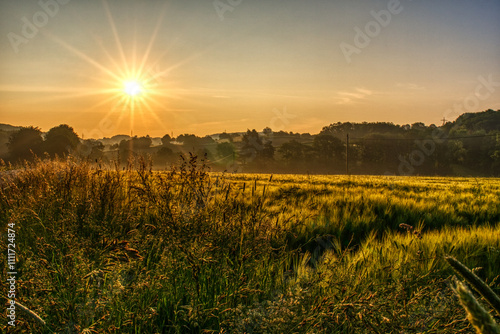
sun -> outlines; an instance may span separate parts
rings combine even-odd
[[[171,99],[186,99],[183,95],[184,90],[176,88],[174,83],[170,80],[165,81],[172,71],[202,54],[195,54],[180,61],[169,65],[163,63],[166,52],[156,48],[155,43],[170,2],[165,2],[149,40],[140,48],[137,39],[132,40],[128,43],[122,43],[119,32],[114,20],[107,1],[103,1],[104,6],[116,46],[116,50],[109,50],[102,41],[100,36],[95,36],[95,42],[101,49],[103,56],[106,56],[107,60],[101,61],[88,55],[83,51],[54,35],[48,34],[48,38],[60,45],[81,60],[94,67],[98,72],[89,72],[88,78],[97,81],[102,85],[100,89],[87,89],[83,91],[78,90],[73,94],[68,94],[68,98],[75,98],[104,95],[104,99],[100,99],[86,110],[94,109],[107,113],[95,129],[103,137],[102,131],[114,131],[104,125],[113,117],[114,125],[113,129],[120,128],[123,121],[128,118],[131,134],[138,116],[142,119],[143,125],[148,123],[152,120],[166,131],[166,126],[163,122],[163,115],[169,113],[175,118],[177,110],[168,106]],[[137,51],[144,49],[142,55]],[[137,30],[135,36],[139,35]]]
[[[134,97],[138,95],[143,91],[143,87],[140,82],[139,82],[135,80],[131,80],[129,81],[125,81],[123,87],[124,92],[131,97]]]

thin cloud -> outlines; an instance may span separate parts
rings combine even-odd
[[[423,86],[418,85],[414,83],[404,83],[398,82],[396,85],[396,87],[410,90],[424,90],[427,89]]]
[[[351,104],[360,102],[370,96],[374,94],[374,92],[370,90],[363,88],[356,88],[350,91],[341,91],[337,93],[337,97],[338,101],[337,104]]]
[[[372,95],[373,93],[373,91],[361,88],[356,88],[356,90],[360,93],[367,95]]]

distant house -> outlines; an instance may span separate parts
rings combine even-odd
[[[242,142],[243,138],[242,134],[241,136],[233,137],[232,140],[233,138],[233,142]]]
[[[218,134],[211,134],[213,135],[208,135],[208,137],[213,138],[211,139],[217,142],[219,142],[220,138],[220,135]]]

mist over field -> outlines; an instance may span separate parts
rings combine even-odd
[[[155,169],[162,170],[179,162],[179,158],[192,154],[204,159],[213,171],[276,173],[415,175],[480,176],[498,176],[500,171],[500,111],[488,110],[483,112],[463,114],[456,121],[444,123],[440,126],[418,123],[403,125],[379,122],[375,123],[336,123],[326,126],[317,134],[287,132],[283,131],[275,132],[269,127],[259,132],[254,129],[235,133],[220,133],[202,137],[191,134],[185,134],[174,137],[168,134],[157,138],[119,135],[110,138],[90,139],[79,138],[71,126],[63,125],[55,127],[44,133],[37,127],[18,128],[4,125],[0,132],[3,143],[3,159],[12,164],[26,159],[32,161],[37,156],[60,157],[71,155],[84,160],[108,163],[116,161],[125,166],[130,159],[142,156],[150,160]]]

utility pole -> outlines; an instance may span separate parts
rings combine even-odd
[[[346,137],[346,175],[349,175],[349,157],[348,153],[349,143],[349,135],[347,132]]]

